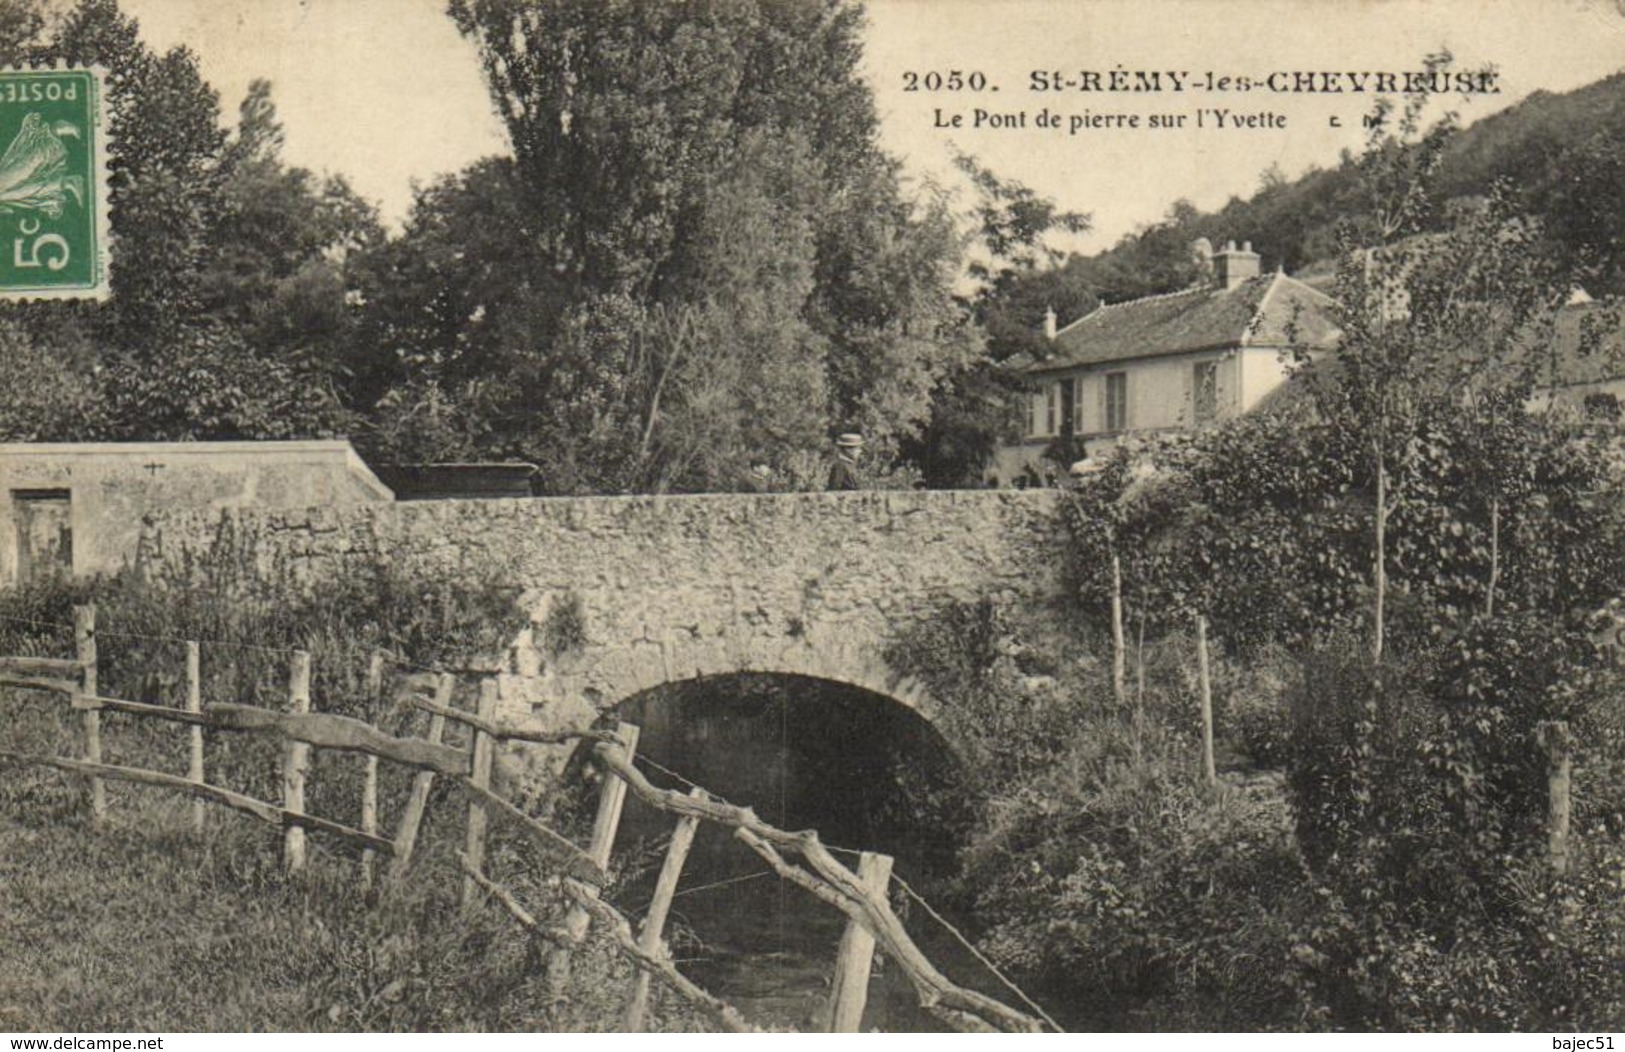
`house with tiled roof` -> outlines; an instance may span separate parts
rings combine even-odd
[[[1029,382],[1029,403],[1022,438],[999,450],[986,474],[989,484],[1011,485],[1039,469],[1045,450],[1065,435],[1090,453],[1112,446],[1126,435],[1196,428],[1248,412],[1281,386],[1288,374],[1291,347],[1316,352],[1334,347],[1337,335],[1329,295],[1281,272],[1261,274],[1259,257],[1247,242],[1238,248],[1233,242],[1210,256],[1210,279],[1189,289],[1100,307],[1059,329],[1052,313],[1046,323],[1046,353],[1013,364]]]

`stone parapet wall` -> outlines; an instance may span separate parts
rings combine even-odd
[[[555,726],[578,725],[635,693],[671,681],[738,671],[777,672],[839,680],[883,693],[928,715],[931,703],[919,686],[891,673],[883,656],[897,635],[951,603],[991,597],[1026,604],[1058,600],[1064,535],[1057,493],[1042,491],[920,491],[437,501],[271,511],[234,510],[157,517],[144,530],[140,559],[143,570],[157,577],[182,577],[219,538],[227,538],[261,574],[288,577],[315,588],[346,564],[387,562],[408,573],[493,575],[520,588],[535,629],[516,640],[503,681],[504,709]],[[555,603],[573,595],[584,617],[585,646],[549,659],[536,643]]]

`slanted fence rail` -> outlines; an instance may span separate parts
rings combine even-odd
[[[832,1030],[855,1030],[860,1025],[874,946],[904,969],[924,1008],[958,1030],[1031,1032],[1058,1026],[951,981],[922,954],[891,907],[886,893],[890,859],[867,853],[857,873],[839,862],[812,831],[786,832],[763,821],[749,809],[724,802],[697,788],[686,794],[654,786],[634,764],[638,728],[624,722],[611,731],[539,732],[499,720],[495,678],[481,678],[477,712],[453,706],[455,680],[450,672],[401,676],[399,699],[430,717],[426,738],[396,736],[357,718],[312,711],[310,655],[300,650],[291,654],[287,712],[236,703],[206,703],[200,693],[197,642],[187,642],[184,709],[105,696],[99,692],[95,608],[75,609],[76,658],[0,657],[0,688],[41,691],[63,697],[81,717],[82,756],[69,757],[0,749],[0,760],[49,767],[87,779],[90,812],[98,823],[108,812],[103,783],[115,781],[166,789],[251,816],[284,830],[284,862],[291,872],[305,868],[307,831],[331,838],[357,851],[361,887],[374,886],[376,858],[388,858],[387,880],[406,878],[435,781],[442,778],[464,796],[468,806],[464,850],[458,856],[465,875],[464,906],[488,895],[530,933],[554,945],[547,978],[560,987],[568,978],[571,954],[596,922],[640,973],[629,994],[623,1029],[641,1030],[646,1020],[651,978],[677,993],[728,1031],[756,1030],[736,1009],[680,973],[663,941],[663,925],[698,824],[717,823],[763,858],[776,873],[847,915],[825,1021]],[[592,760],[606,773],[591,841],[585,848],[530,815],[493,788],[494,757],[509,742],[565,745],[590,741]],[[674,833],[642,931],[601,895],[626,793],[675,818]],[[282,740],[282,803],[273,803],[207,781],[202,744],[203,729],[265,736]],[[515,831],[558,863],[558,873],[543,885],[570,904],[561,927],[546,927],[515,894],[485,873],[486,842],[492,824]],[[187,776],[102,761],[100,713],[108,711],[189,726]],[[360,809],[362,829],[306,812],[306,787],[312,749],[344,751],[368,757]],[[408,768],[414,776],[392,837],[379,832],[377,765],[382,760]],[[466,726],[472,739],[467,750],[444,743],[447,722]],[[381,690],[383,660],[376,657],[367,681]],[[193,810],[193,828],[203,828],[202,811]]]

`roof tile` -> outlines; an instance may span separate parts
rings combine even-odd
[[[1294,342],[1318,349],[1335,343],[1336,329],[1329,310],[1330,297],[1294,279],[1278,273],[1254,278],[1229,289],[1205,286],[1100,307],[1057,332],[1054,355],[1024,365],[1025,372],[1042,372],[1232,346],[1282,346]]]

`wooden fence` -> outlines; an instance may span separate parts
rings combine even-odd
[[[933,966],[912,940],[887,900],[890,858],[865,853],[856,872],[839,862],[812,831],[787,832],[762,821],[752,810],[716,800],[700,788],[685,794],[656,787],[634,766],[639,729],[623,722],[612,732],[536,732],[498,719],[496,680],[483,677],[474,713],[453,706],[455,679],[450,673],[405,676],[401,699],[430,717],[425,738],[395,736],[359,719],[312,711],[310,656],[301,650],[291,653],[286,712],[240,704],[202,703],[198,643],[187,642],[184,708],[106,697],[99,693],[95,608],[75,611],[75,658],[0,657],[0,687],[48,692],[67,698],[81,717],[82,757],[63,757],[0,749],[0,760],[59,768],[88,780],[90,814],[99,823],[107,817],[106,781],[121,781],[173,790],[196,798],[191,822],[201,830],[204,803],[219,804],[283,829],[284,864],[295,873],[307,866],[306,833],[316,832],[357,849],[361,887],[372,888],[378,858],[388,858],[387,879],[407,876],[435,779],[446,779],[467,800],[463,898],[465,907],[488,895],[533,934],[553,944],[546,977],[556,991],[567,983],[572,953],[596,921],[639,972],[629,995],[622,1029],[638,1032],[646,1024],[651,978],[659,980],[729,1031],[755,1030],[737,1010],[680,974],[663,942],[663,927],[696,831],[702,821],[724,826],[782,877],[847,915],[824,1022],[830,1031],[853,1032],[860,1026],[875,946],[903,968],[924,1008],[958,1030],[1036,1032],[1046,1021],[954,983]],[[494,758],[503,743],[566,744],[590,740],[594,761],[606,772],[590,843],[584,848],[529,815],[493,788]],[[626,793],[675,818],[674,831],[641,932],[601,895]],[[493,818],[556,859],[559,869],[547,886],[569,903],[563,925],[547,927],[509,890],[485,872],[486,843]],[[203,729],[270,736],[282,741],[282,801],[274,803],[209,783],[205,766]],[[106,710],[190,726],[187,776],[103,762],[100,714]],[[307,813],[306,792],[313,749],[339,750],[367,756],[361,799],[361,829]],[[378,828],[378,761],[402,765],[414,776],[391,837]],[[458,722],[471,732],[469,749],[444,744],[446,723]],[[369,686],[381,691],[383,656],[369,670]]]

